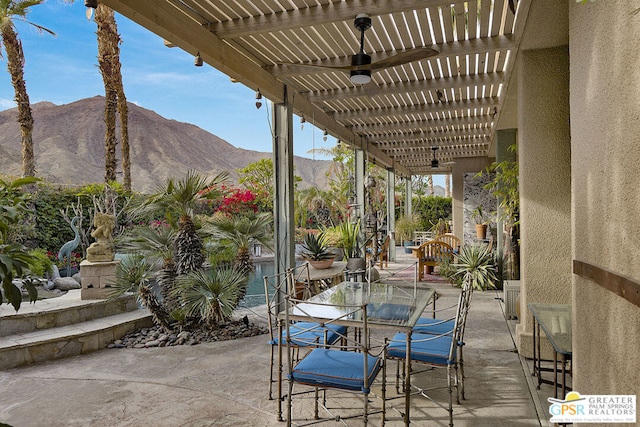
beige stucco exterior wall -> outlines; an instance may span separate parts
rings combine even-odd
[[[624,0],[598,0],[581,5],[570,2],[571,97],[573,224],[573,250],[575,259],[602,267],[640,282],[640,13],[632,14],[640,6],[640,2]],[[636,394],[640,395],[640,308],[589,280],[573,275],[573,327],[574,389],[582,394]]]
[[[569,61],[568,48],[564,46],[558,48],[540,49],[520,52],[518,65],[518,144],[520,164],[521,267],[520,322],[517,328],[517,343],[520,354],[532,358],[532,320],[526,307],[527,303],[570,303],[571,299],[571,158],[569,124]]]

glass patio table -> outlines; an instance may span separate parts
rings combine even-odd
[[[308,299],[315,304],[300,303],[293,308],[289,314],[289,320],[308,320],[308,315],[321,319],[338,319],[346,313],[339,306],[367,305],[367,324],[370,329],[387,330],[394,333],[399,332],[405,332],[407,338],[406,347],[406,356],[410,358],[411,340],[411,332],[426,307],[434,299],[435,289],[403,283],[373,283],[344,281]],[[405,364],[405,403],[404,422],[408,427],[410,418],[411,364],[409,360]],[[352,319],[340,319],[334,323],[347,326],[361,326],[362,319]],[[318,303],[327,304],[326,306],[318,305]]]
[[[572,346],[571,305],[567,304],[547,304],[531,303],[527,305],[533,317],[533,360],[534,368],[533,375],[537,375],[538,379],[537,389],[543,383],[553,384],[554,388],[554,398],[558,398],[557,393],[559,386],[562,391],[562,399],[569,388],[566,385],[566,369],[567,363],[572,357]],[[541,329],[545,334],[553,348],[554,354],[553,367],[551,370],[554,374],[554,378],[553,382],[543,379],[541,372],[549,369],[541,367]],[[562,372],[561,384],[558,384],[558,355],[560,355],[560,360]]]

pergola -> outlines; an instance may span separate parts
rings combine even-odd
[[[164,38],[169,43],[195,55],[199,53],[205,62],[278,104],[286,101],[290,110],[346,144],[366,151],[368,160],[404,176],[448,172],[450,162],[461,157],[491,156],[497,123],[502,115],[515,58],[529,7],[530,0],[425,1],[417,0],[376,1],[372,0],[232,0],[228,1],[168,0],[127,1],[105,0],[105,4]],[[348,66],[360,47],[360,32],[353,24],[358,14],[369,14],[372,27],[365,32],[364,51],[374,64],[391,65],[371,71],[371,81],[366,84],[354,84],[348,71],[332,68]],[[435,155],[439,164],[431,166]]]
[[[452,164],[458,159],[495,157],[496,126],[507,109],[507,94],[531,0],[480,0],[469,2],[402,0],[395,1],[353,0],[270,0],[254,1],[140,0],[136,1],[104,0],[105,4],[162,37],[171,45],[201,57],[203,61],[274,102],[274,163],[276,167],[276,238],[281,267],[285,268],[293,263],[292,242],[293,228],[286,220],[292,213],[292,116],[296,114],[356,150],[356,198],[359,205],[364,206],[364,162],[372,162],[388,171],[387,194],[391,194],[397,177],[409,179],[413,175],[450,173]],[[350,67],[360,49],[370,56],[371,67]],[[388,212],[388,224],[393,231],[393,212]],[[364,17],[364,25],[356,28],[356,17]],[[366,83],[356,82],[364,74]],[[407,199],[410,209],[410,192]]]

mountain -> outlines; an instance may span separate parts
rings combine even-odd
[[[265,157],[270,157],[271,153],[241,149],[194,125],[167,119],[150,110],[129,103],[129,131],[132,185],[134,190],[144,192],[152,191],[155,185],[170,177],[181,178],[191,168],[211,177],[225,170],[231,172],[232,179],[237,182],[236,170]],[[42,102],[32,105],[34,121],[34,150],[36,158],[37,175],[51,182],[65,184],[80,184],[104,182],[104,143],[105,125],[103,119],[105,97],[97,96],[63,105]],[[0,112],[0,173],[19,177],[21,168],[21,142],[16,108]],[[294,157],[295,173],[303,179],[300,188],[312,186],[327,188],[326,173],[331,162]],[[117,146],[118,166],[120,170],[120,147]]]

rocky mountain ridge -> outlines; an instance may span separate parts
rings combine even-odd
[[[170,177],[181,178],[190,168],[212,177],[225,170],[230,172],[234,180],[237,176],[236,170],[265,157],[270,157],[271,153],[241,149],[194,125],[164,118],[151,110],[129,103],[129,129],[132,182],[134,190],[142,192],[152,191],[155,185]],[[34,120],[34,150],[36,158],[37,175],[50,182],[73,185],[102,182],[104,175],[104,141],[105,125],[103,119],[104,97],[98,96],[58,106],[49,102],[41,102],[32,105]],[[17,108],[0,112],[0,173],[18,177],[21,167],[21,157],[20,131],[17,121]],[[327,173],[331,161],[294,157],[296,172],[302,179],[301,188],[312,186],[327,187]],[[120,160],[119,146],[116,152]]]

